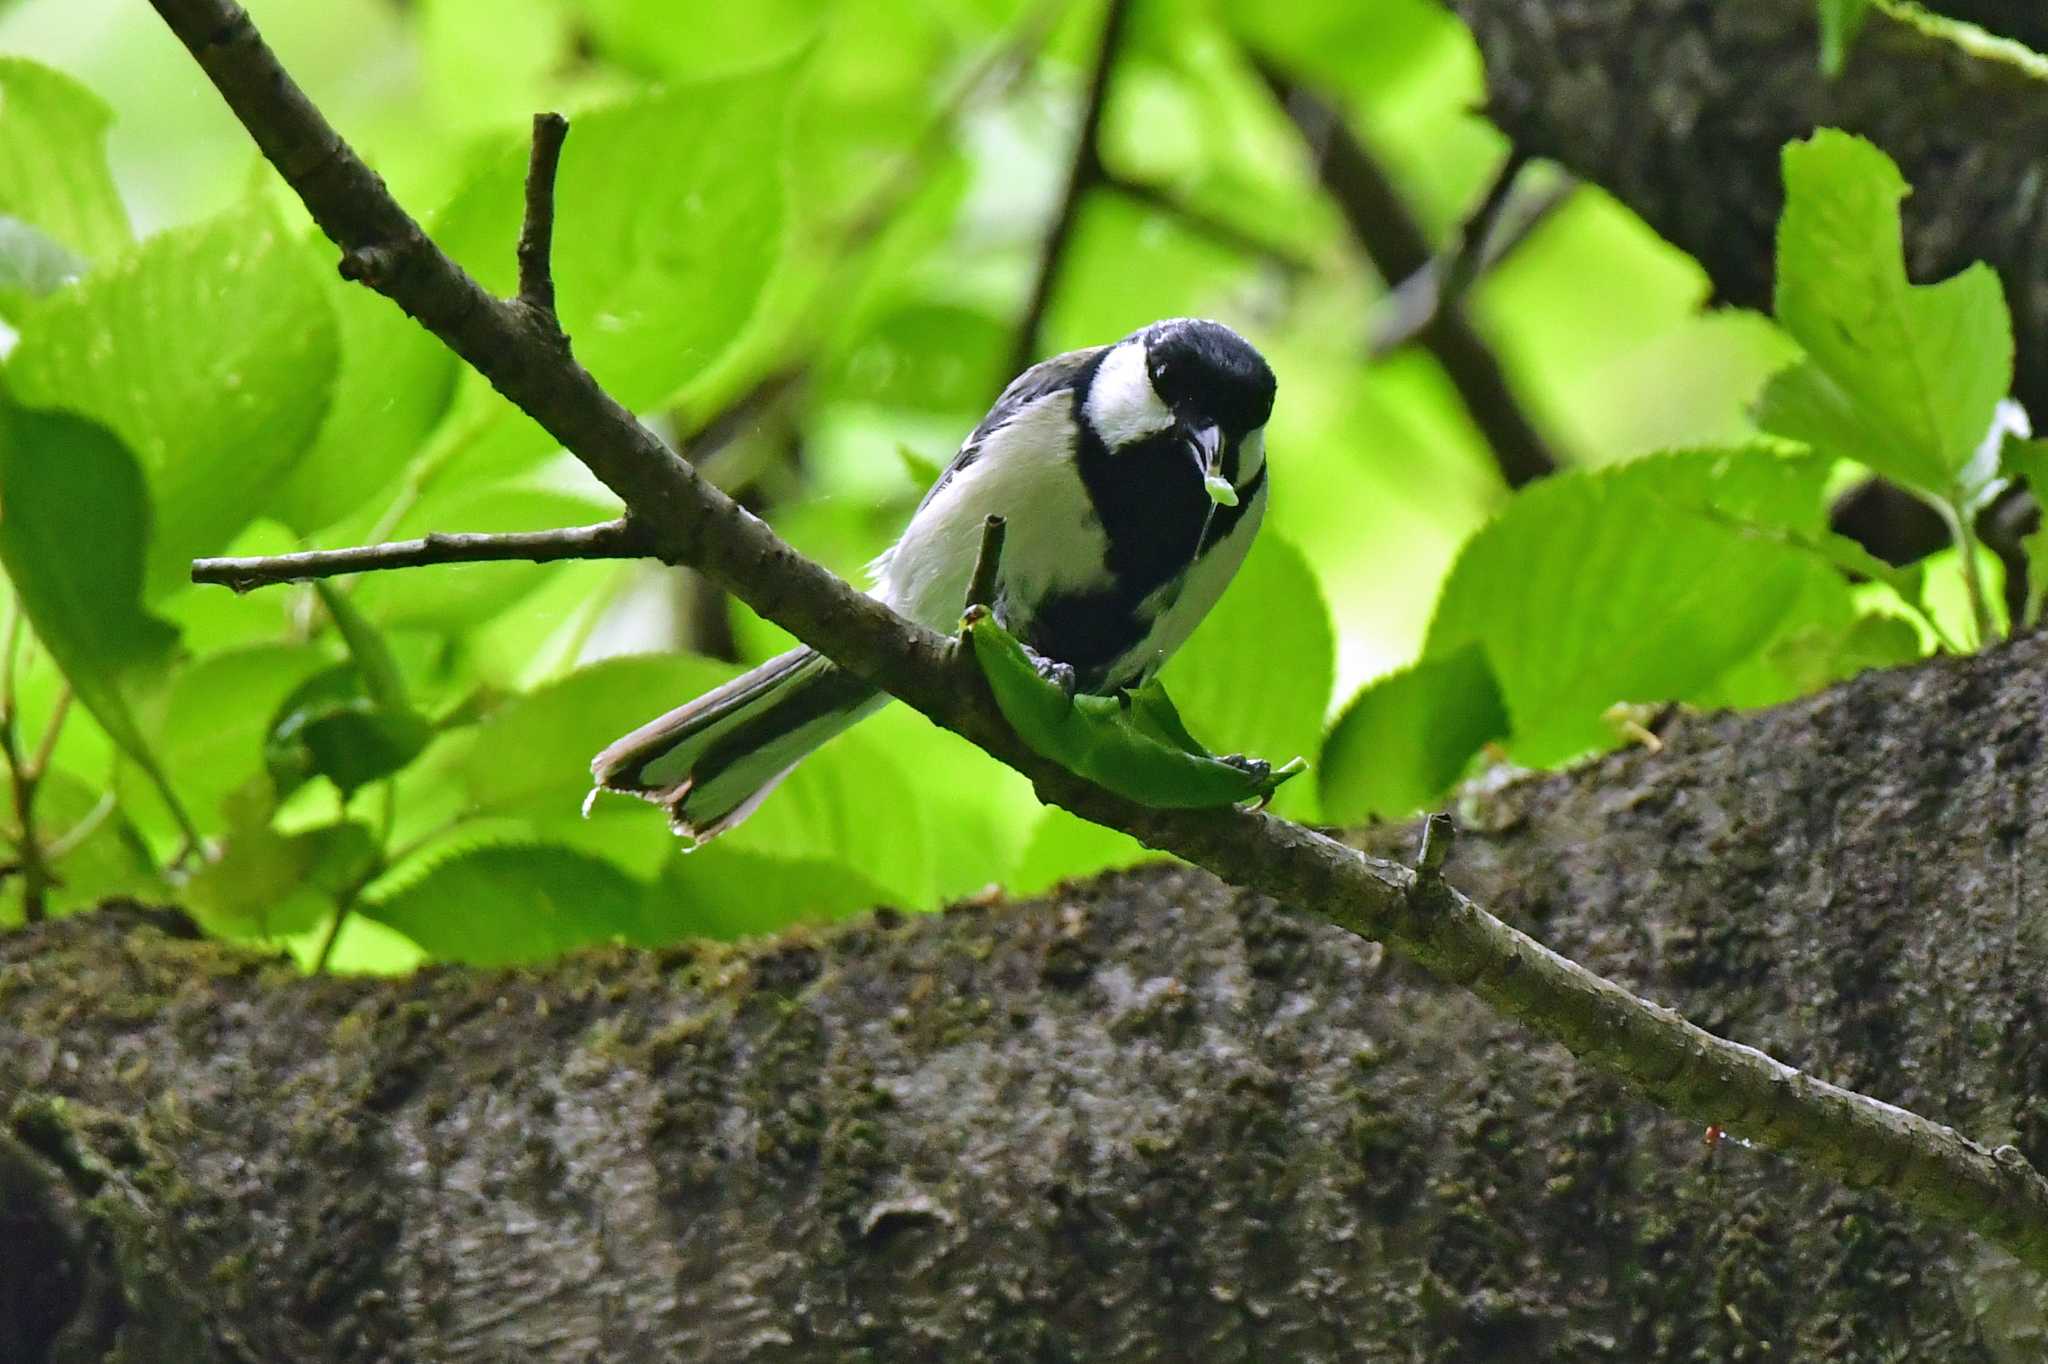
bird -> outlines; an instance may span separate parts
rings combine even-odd
[[[871,593],[911,621],[945,632],[960,620],[988,516],[1002,516],[1007,528],[991,607],[997,620],[1041,660],[1041,671],[1069,692],[1125,693],[1150,681],[1218,600],[1250,550],[1269,497],[1264,435],[1276,394],[1276,376],[1258,350],[1230,327],[1213,320],[1174,318],[1154,322],[1112,343],[1057,354],[1028,368],[1007,386],[921,500],[899,539],[870,565]],[[595,788],[635,795],[663,807],[676,834],[699,846],[744,821],[806,755],[888,702],[888,695],[807,647],[794,648],[630,732],[592,759]]]

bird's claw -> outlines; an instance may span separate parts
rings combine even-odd
[[[1219,761],[1243,771],[1255,782],[1262,783],[1268,780],[1272,774],[1272,765],[1266,760],[1239,754],[1233,754],[1220,757]]]
[[[1078,690],[1078,677],[1073,667],[1069,664],[1045,657],[1026,646],[1025,651],[1039,677],[1059,690],[1068,701],[1072,702]]]

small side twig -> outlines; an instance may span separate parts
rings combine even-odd
[[[1006,521],[1001,515],[990,514],[984,519],[983,534],[964,605],[970,609],[977,606],[993,608],[1006,533]]]
[[[1545,187],[1500,198],[1491,222],[1479,221],[1488,208],[1485,202],[1462,234],[1455,251],[1439,255],[1391,289],[1370,329],[1367,349],[1371,358],[1380,360],[1416,340],[1459,302],[1477,279],[1513,254],[1580,186],[1576,179],[1566,176]]]
[[[311,580],[364,572],[444,564],[499,561],[551,562],[661,557],[637,523],[624,517],[590,526],[530,532],[496,533],[435,533],[419,539],[329,550],[306,551],[270,556],[205,558],[193,561],[191,576],[194,582],[229,586],[239,592],[290,581]]]
[[[524,217],[516,251],[519,272],[518,301],[560,335],[552,271],[552,245],[555,211],[555,185],[568,122],[560,113],[546,112],[534,115],[528,174],[525,183]]]
[[[1194,232],[1227,249],[1268,262],[1290,276],[1302,276],[1313,270],[1313,263],[1291,247],[1263,238],[1160,187],[1105,170],[1100,187],[1169,216]]]

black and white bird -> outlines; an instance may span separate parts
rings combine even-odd
[[[1069,352],[1038,363],[1010,383],[923,499],[899,540],[873,563],[874,595],[911,620],[944,632],[957,624],[989,514],[1008,522],[993,609],[999,622],[1045,659],[1070,666],[1077,689],[1099,695],[1143,684],[1183,644],[1235,575],[1257,531],[1268,497],[1262,434],[1275,396],[1275,377],[1257,350],[1226,325],[1204,320],[1174,319],[1154,323],[1113,344]],[[639,796],[664,806],[676,831],[701,843],[745,819],[804,756],[884,704],[889,697],[808,648],[796,648],[650,722],[608,746],[591,764],[598,787]]]

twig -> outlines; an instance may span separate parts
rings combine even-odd
[[[1015,335],[1008,373],[1019,373],[1039,357],[1044,319],[1086,194],[1105,180],[1100,153],[1100,133],[1111,79],[1130,9],[1130,0],[1107,0],[1102,33],[1090,76],[1069,170],[1054,216],[1042,241],[1031,291]]]
[[[193,561],[191,575],[193,582],[228,586],[240,593],[262,586],[373,571],[446,564],[500,561],[552,562],[571,559],[596,560],[659,557],[652,540],[628,517],[589,526],[530,532],[496,533],[433,533],[419,539],[355,547],[264,556],[208,558]]]
[[[518,299],[540,319],[559,333],[551,266],[555,205],[554,191],[561,153],[568,127],[567,120],[558,113],[542,113],[534,115],[528,172],[525,185],[524,217],[516,251],[519,276]]]
[[[16,856],[0,873],[21,875],[24,921],[33,925],[45,919],[47,891],[57,881],[35,827],[34,809],[42,775],[72,698],[68,684],[60,690],[54,711],[34,756],[24,761],[19,743],[18,664],[26,633],[26,612],[17,595],[11,595],[9,619],[0,656],[0,763],[6,766],[17,831]]]
[[[1504,200],[1497,220],[1476,236],[1469,226],[1454,253],[1438,256],[1393,287],[1378,310],[1370,331],[1367,351],[1372,359],[1382,359],[1421,337],[1448,307],[1457,302],[1475,279],[1514,253],[1538,227],[1579,188],[1579,181],[1566,176],[1555,183],[1533,192],[1513,195]]]
[[[1453,889],[1418,894],[1415,873],[1268,814],[1241,809],[1161,810],[1120,799],[1030,751],[1004,723],[991,695],[952,666],[950,641],[901,617],[800,555],[703,479],[599,388],[571,357],[534,336],[509,304],[486,293],[428,240],[293,83],[231,0],[151,0],[349,260],[378,250],[387,269],[363,276],[417,317],[583,461],[629,505],[658,550],[707,573],[769,620],[1019,770],[1045,799],[1198,864],[1230,881],[1392,946],[1445,981],[1462,986],[1686,1118],[1719,1124],[1859,1185],[1882,1187],[1924,1211],[1963,1221],[2038,1270],[2048,1270],[2048,1183],[2011,1147],[1993,1152],[1932,1121],[1806,1075],[1755,1050],[1714,1036],[1578,966],[1484,912]]]
[[[1516,183],[1531,159],[1529,153],[1518,145],[1512,145],[1482,196],[1481,201],[1462,227],[1445,272],[1441,296],[1447,306],[1456,304],[1476,275],[1487,243]]]
[[[983,534],[964,605],[968,609],[978,606],[993,608],[1006,532],[1006,521],[1001,515],[989,514],[984,521]]]
[[[1395,284],[1429,267],[1434,253],[1386,172],[1345,124],[1339,111],[1276,69],[1261,63],[1260,72],[1313,152],[1320,179],[1342,213],[1356,239],[1383,279]],[[1519,487],[1556,471],[1559,462],[1514,395],[1500,362],[1460,308],[1440,308],[1415,338],[1433,353],[1459,393],[1470,416],[1486,438],[1507,486]]]
[[[1100,187],[1176,219],[1184,226],[1228,249],[1269,262],[1290,276],[1305,275],[1313,269],[1313,263],[1290,247],[1265,239],[1238,225],[1207,211],[1155,185],[1134,180],[1104,168]]]

